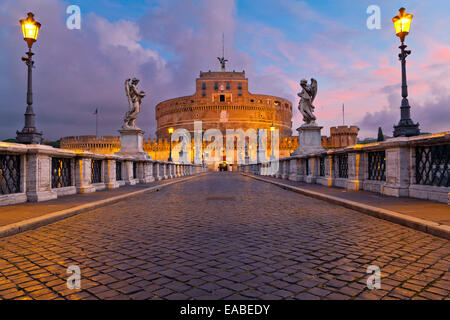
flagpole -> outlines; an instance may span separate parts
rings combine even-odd
[[[345,117],[344,108],[344,104],[343,102],[342,109],[343,123],[344,126],[345,124]]]
[[[95,112],[96,118],[96,135],[98,138],[98,109],[97,107]]]

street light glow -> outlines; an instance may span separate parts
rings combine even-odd
[[[409,33],[410,28],[413,15],[405,12],[406,8],[400,8],[399,10],[399,14],[392,19],[395,28],[396,34],[401,40],[403,42],[406,35],[410,34]]]
[[[28,43],[29,47],[37,40],[38,33],[41,26],[42,25],[38,22],[34,20],[34,14],[30,12],[27,15],[29,16],[25,19],[21,19],[20,22],[22,28],[24,40]]]

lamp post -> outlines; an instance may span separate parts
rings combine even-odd
[[[407,100],[408,95],[406,73],[406,57],[411,54],[411,50],[405,50],[407,46],[403,43],[407,34],[408,36],[413,15],[405,12],[405,8],[399,8],[399,14],[392,19],[396,31],[396,35],[400,38],[401,42],[399,58],[401,62],[402,74],[402,100],[400,110],[401,108],[401,118],[398,125],[394,125],[394,131],[393,133],[394,137],[403,136],[414,136],[420,134],[419,123],[414,124],[410,115],[410,107],[408,99]]]
[[[27,95],[27,106],[25,114],[25,126],[21,132],[17,131],[16,141],[20,143],[29,144],[40,144],[42,141],[42,132],[37,132],[35,125],[35,116],[32,104],[33,104],[32,93],[32,69],[34,65],[32,58],[34,54],[31,50],[33,43],[36,42],[38,34],[41,24],[34,20],[34,14],[29,11],[27,19],[21,19],[20,22],[22,28],[24,40],[27,42],[28,48],[27,57],[22,57],[22,61],[24,61],[28,68]]]
[[[275,126],[274,128],[273,122],[270,127],[271,137],[271,160],[272,162],[275,158],[274,153],[274,148],[273,131],[275,130]]]
[[[169,128],[168,131],[170,135],[169,141],[170,143],[170,151],[168,161],[171,162],[172,162],[172,152],[171,139],[173,131],[173,128]]]

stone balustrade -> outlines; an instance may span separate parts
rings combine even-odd
[[[201,165],[151,160],[133,159],[135,158],[106,154],[100,154],[88,152],[80,152],[63,149],[59,149],[43,145],[27,145],[12,143],[0,142],[0,206],[20,203],[28,201],[33,202],[43,201],[57,198],[61,196],[79,193],[87,193],[107,189],[112,189],[127,185],[132,185],[160,180],[192,175],[207,171],[207,167]]]
[[[450,131],[440,133],[423,135],[412,137],[402,137],[389,139],[385,141],[367,144],[359,144],[340,149],[329,149],[319,153],[313,153],[280,159],[276,162],[267,161],[256,164],[239,165],[239,171],[253,174],[270,176],[282,179],[340,187],[350,190],[365,190],[397,197],[410,197],[450,203]]]

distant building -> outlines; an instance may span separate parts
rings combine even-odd
[[[348,146],[357,144],[357,136],[360,129],[356,126],[339,126],[335,127],[330,127],[330,137],[322,136],[322,146],[325,148],[340,148]]]

